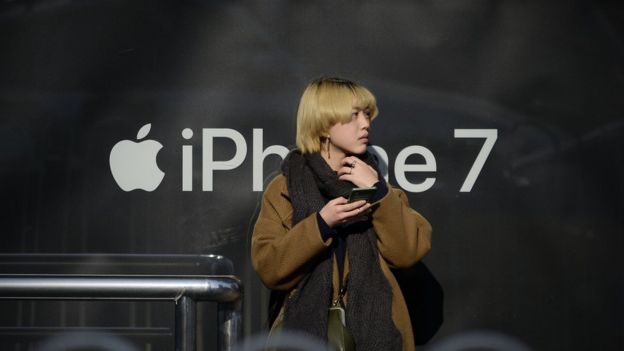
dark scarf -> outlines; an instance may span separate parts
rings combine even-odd
[[[348,303],[346,307],[346,317],[347,325],[353,335],[358,351],[367,350],[402,350],[402,339],[392,320],[392,289],[381,269],[378,255],[376,234],[370,221],[362,221],[339,229],[339,235],[346,235],[350,271],[347,283]],[[293,210],[293,225],[321,209],[327,200],[342,196],[346,197],[354,186],[352,183],[339,180],[336,174],[318,153],[302,155],[297,151],[291,151],[281,166],[286,179]],[[327,340],[327,318],[332,296],[332,268],[331,249],[314,261],[312,271],[297,285],[297,291],[285,301],[284,320],[284,328],[308,333],[323,340]],[[360,158],[374,168],[378,168],[372,156],[367,153]]]

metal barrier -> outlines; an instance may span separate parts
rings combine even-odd
[[[241,336],[242,324],[242,284],[236,276],[142,276],[138,275],[116,276],[36,275],[10,275],[2,274],[0,278],[0,299],[5,300],[169,300],[175,301],[175,351],[191,351],[196,349],[196,302],[201,301],[212,301],[218,303],[218,350],[231,350]]]

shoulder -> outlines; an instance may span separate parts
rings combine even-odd
[[[264,192],[264,196],[267,197],[284,196],[288,197],[288,193],[286,177],[282,174],[279,174],[269,182]]]
[[[261,213],[260,218],[264,214],[273,214],[279,217],[283,222],[285,226],[289,225],[293,210],[289,195],[288,194],[286,177],[280,174],[273,179],[271,181],[267,186],[264,192],[263,196]]]
[[[397,186],[392,185],[389,183],[387,183],[387,185],[390,193],[391,192],[397,195],[402,198],[407,197],[407,195],[403,189]]]
[[[280,174],[270,181],[265,190],[263,196],[263,201],[270,204],[274,207],[280,212],[291,207],[291,203],[290,198],[288,192],[287,180],[284,175]]]
[[[379,202],[381,202],[389,198],[398,198],[407,201],[407,196],[405,192],[399,187],[393,185],[388,182],[384,182],[385,186],[387,187],[387,191],[385,195]]]

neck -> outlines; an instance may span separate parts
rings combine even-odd
[[[327,163],[334,171],[338,171],[341,167],[341,160],[347,156],[344,151],[341,150],[334,147],[330,143],[330,148],[329,152],[325,147],[321,151],[321,155]]]

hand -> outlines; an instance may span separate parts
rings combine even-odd
[[[338,197],[328,202],[319,212],[319,213],[328,226],[332,228],[339,224],[343,224],[363,214],[367,213],[367,211],[372,205],[364,200],[360,200],[352,203],[348,203],[348,200],[343,197]]]
[[[377,172],[371,166],[354,156],[347,156],[341,162],[342,166],[338,171],[338,176],[340,180],[348,181],[359,187],[371,187],[379,181]]]

